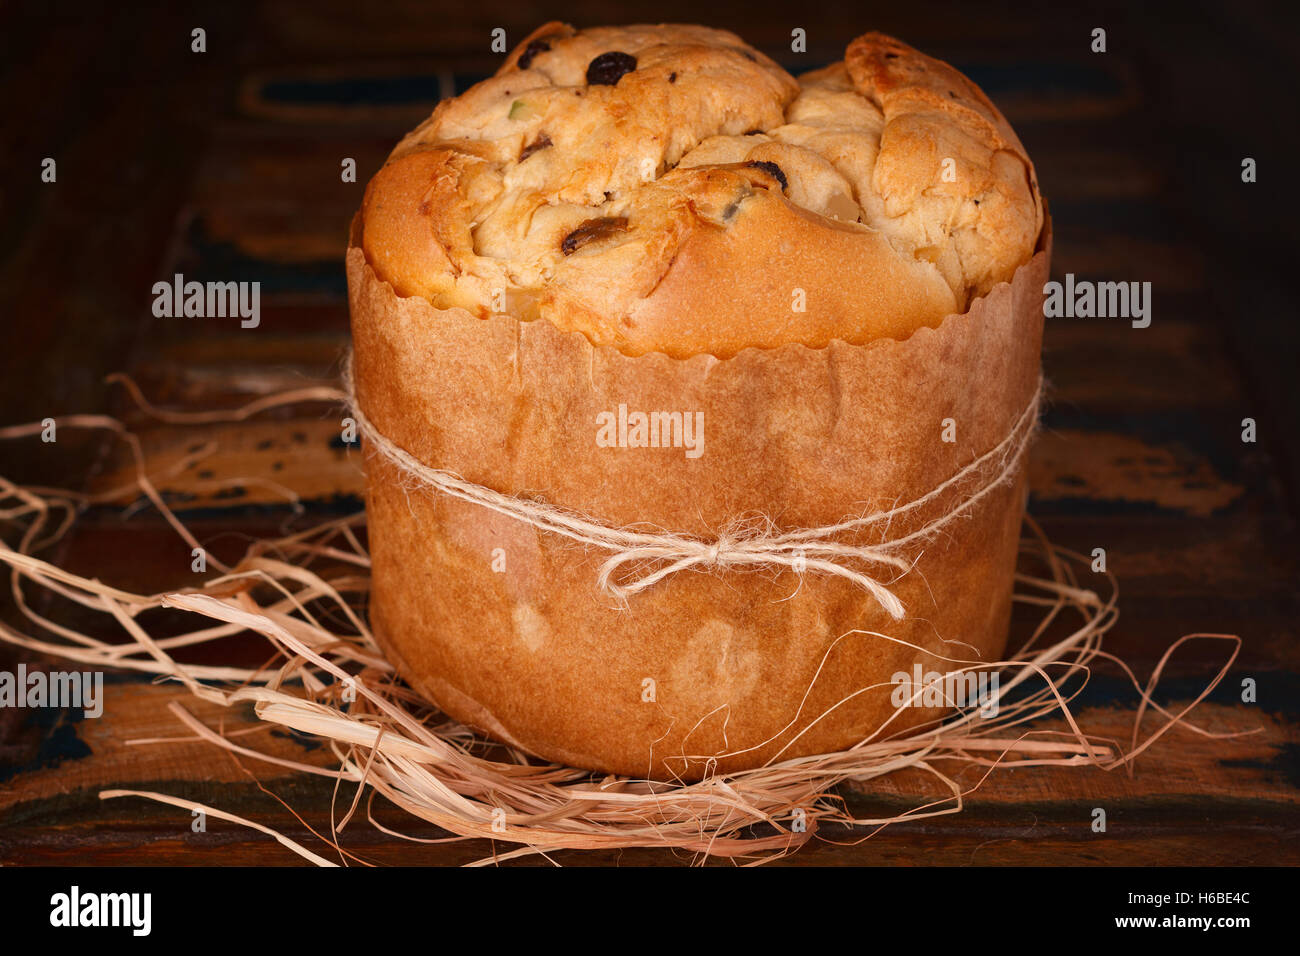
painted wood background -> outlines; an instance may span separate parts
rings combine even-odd
[[[1043,358],[1053,397],[1032,462],[1032,511],[1055,542],[1085,552],[1104,546],[1122,587],[1122,617],[1106,643],[1145,678],[1167,645],[1189,631],[1237,632],[1246,642],[1232,673],[1197,714],[1204,727],[1260,732],[1227,742],[1176,731],[1139,761],[1132,776],[1085,768],[998,772],[958,815],[810,845],[789,864],[1293,864],[1300,860],[1300,660],[1296,525],[1299,427],[1293,237],[1279,212],[1297,151],[1289,104],[1280,111],[1278,78],[1297,62],[1297,32],[1275,27],[1282,6],[1180,4],[1177,18],[1151,10],[1043,4],[991,15],[960,4],[894,4],[877,11],[835,5],[627,3],[439,3],[255,0],[146,9],[24,1],[0,6],[0,87],[5,105],[0,171],[0,425],[89,410],[123,414],[159,463],[194,446],[196,432],[139,417],[104,375],[127,370],[155,402],[176,408],[225,408],[281,388],[332,381],[348,337],[342,247],[363,187],[401,133],[425,117],[437,98],[494,70],[488,32],[502,26],[513,42],[546,18],[579,23],[700,19],[733,29],[795,71],[832,61],[856,32],[883,28],[965,69],[1006,112],[1034,158],[1056,222],[1055,276],[1152,281],[1155,317],[1145,330],[1120,320],[1050,319]],[[281,799],[316,827],[328,826],[331,784],[255,764],[256,779],[207,744],[130,747],[129,739],[180,734],[165,705],[184,691],[111,674],[106,717],[0,708],[0,864],[292,864],[301,861],[263,835],[217,821],[192,834],[188,813],[138,800],[99,801],[104,787],[165,790],[266,822],[321,851]],[[337,420],[317,406],[203,432],[221,443],[221,461],[184,472],[165,487],[202,543],[233,560],[251,537],[362,507],[357,455],[339,444]],[[92,508],[55,556],[60,563],[123,587],[154,591],[185,582],[190,554],[151,508]],[[102,436],[71,435],[54,445],[15,441],[0,446],[0,475],[39,484],[110,488],[128,465]],[[153,318],[151,286],[178,271],[190,278],[261,281],[263,322],[243,331],[236,321]],[[382,864],[451,864],[484,857],[487,844],[413,845],[355,824],[345,838],[350,850]],[[1080,715],[1092,728],[1127,740],[1136,702],[1116,673],[1102,673],[1087,690]],[[1198,693],[1223,649],[1190,645],[1169,667],[1160,698],[1173,705]],[[848,797],[863,813],[904,806],[921,782],[903,774]],[[650,850],[612,854],[558,853],[560,862],[668,863],[675,858]],[[325,759],[316,742],[264,727],[255,731],[282,754]],[[264,473],[304,498],[308,515],[295,518],[276,489],[224,480]],[[0,671],[40,662],[0,644]],[[58,157],[58,184],[39,183],[40,159]],[[786,53],[794,26],[808,30],[808,54]],[[357,159],[360,185],[339,182],[342,157]],[[434,829],[380,813],[387,823],[428,838]],[[1107,29],[1108,53],[1089,52],[1091,29]],[[208,52],[189,52],[192,27],[207,29]],[[1257,159],[1259,182],[1241,183],[1241,159]],[[1107,809],[1108,832],[1091,832],[1092,808]],[[1241,702],[1241,679],[1257,681],[1258,702]],[[1241,441],[1245,417],[1258,422],[1258,442]],[[0,615],[19,620],[6,592]]]

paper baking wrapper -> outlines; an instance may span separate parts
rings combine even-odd
[[[429,491],[371,449],[366,452],[369,543],[373,563],[371,621],[377,637],[404,678],[450,715],[526,752],[574,766],[637,776],[693,778],[800,755],[840,751],[875,733],[893,735],[939,715],[934,709],[893,706],[891,677],[914,670],[945,672],[954,665],[866,632],[876,632],[963,660],[996,660],[1004,649],[1025,492],[1023,470],[916,551],[914,568],[890,586],[908,612],[896,622],[860,587],[834,575],[769,568],[712,568],[677,572],[622,604],[597,587],[598,568],[609,555],[480,507]],[[423,462],[509,495],[530,497],[616,525],[665,530],[710,538],[739,519],[768,518],[783,530],[820,526],[922,497],[1005,438],[1035,393],[1039,379],[1043,287],[1048,275],[1050,240],[1048,230],[1033,260],[962,314],[898,341],[745,351],[730,359],[626,355],[549,324],[438,309],[422,298],[400,298],[371,269],[354,241],[347,255],[357,403],[381,433]],[[703,452],[692,458],[680,447],[601,447],[599,415],[629,411],[704,413]],[[914,515],[848,540],[873,542],[907,533],[977,489],[967,484]],[[956,441],[944,441],[944,419],[952,419]]]

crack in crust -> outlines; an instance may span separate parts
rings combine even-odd
[[[732,355],[746,347],[771,348],[794,340],[819,348],[835,338],[858,343],[885,336],[900,338],[966,308],[1031,257],[1044,213],[1032,165],[1011,128],[981,90],[954,69],[882,34],[866,34],[849,44],[844,61],[796,79],[730,32],[697,26],[663,25],[583,30],[550,22],[523,40],[496,75],[437,107],[431,117],[404,138],[368,186],[362,210],[362,246],[372,267],[403,296],[424,296],[441,308],[461,307],[483,316],[498,308],[530,321],[539,317],[630,353]]]

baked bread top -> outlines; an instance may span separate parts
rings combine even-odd
[[[844,61],[796,79],[730,32],[683,24],[582,30],[550,22],[521,42],[495,76],[438,105],[431,117],[405,137],[367,188],[359,222],[362,248],[374,271],[401,296],[424,296],[440,307],[544,320],[635,356],[656,350],[678,357],[707,353],[726,358],[747,347],[770,348],[793,342],[821,348],[835,337],[857,344],[881,337],[903,338],[966,307],[1032,257],[1044,215],[1032,164],[1010,126],[982,92],[956,70],[882,34],[868,33],[849,44]]]

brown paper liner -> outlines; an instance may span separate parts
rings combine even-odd
[[[892,674],[953,667],[893,641],[851,631],[873,631],[963,660],[997,660],[1005,644],[1025,487],[1023,469],[917,552],[914,568],[890,586],[908,612],[894,622],[869,594],[840,577],[765,569],[714,569],[676,573],[620,605],[595,584],[606,552],[588,550],[522,522],[421,488],[380,455],[367,451],[367,515],[373,571],[371,618],[376,636],[406,679],[450,715],[533,754],[578,767],[635,776],[697,778],[711,770],[737,771],[772,759],[843,750],[888,724],[889,736],[939,716],[934,709],[892,707]],[[783,530],[824,525],[919,498],[1004,440],[1038,389],[1042,324],[1041,294],[1050,266],[1050,227],[1033,259],[968,310],[900,341],[748,349],[729,359],[626,355],[549,324],[435,308],[423,298],[399,298],[370,268],[354,239],[347,253],[357,402],[380,433],[425,463],[509,495],[528,496],[620,526],[635,525],[711,538],[737,520],[765,515]],[[704,412],[704,452],[692,459],[680,448],[610,448],[597,446],[597,414],[629,410]],[[968,484],[891,526],[890,539],[919,526],[977,489]],[[956,422],[956,442],[941,441],[943,421]],[[877,528],[856,540],[881,540]]]

